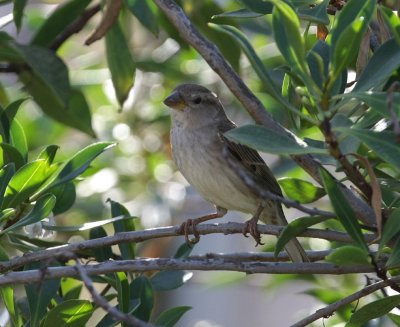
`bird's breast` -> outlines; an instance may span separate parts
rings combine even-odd
[[[198,192],[202,197],[216,205],[225,208],[250,213],[254,213],[258,205],[257,200],[252,196],[247,187],[236,173],[228,166],[222,153],[223,145],[217,132],[219,131],[210,129],[204,130],[187,130],[183,128],[173,128],[171,131],[171,141],[174,159],[180,171],[188,181]]]

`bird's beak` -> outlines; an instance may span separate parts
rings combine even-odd
[[[164,104],[171,108],[179,110],[183,110],[187,105],[183,98],[181,96],[177,91],[174,91],[173,93],[164,100]]]

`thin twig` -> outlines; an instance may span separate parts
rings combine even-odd
[[[23,256],[14,258],[8,261],[0,262],[0,274],[12,270],[32,262],[39,262],[54,257],[61,258],[68,253],[77,253],[98,248],[125,243],[133,242],[137,243],[152,239],[182,235],[180,231],[180,226],[174,226],[170,227],[162,227],[140,231],[126,232],[121,232],[114,235],[61,246],[46,249],[41,251],[26,253]],[[229,234],[243,234],[244,223],[229,222],[221,224],[201,224],[196,227],[198,232],[203,235],[218,233]],[[349,243],[353,242],[349,235],[343,232],[314,229],[308,229],[299,236],[306,237],[317,238],[344,243]],[[260,233],[278,236],[283,229],[283,226],[269,225],[263,225],[259,224],[257,228]],[[375,234],[367,234],[363,236],[367,242],[371,242],[375,238]]]
[[[78,259],[76,259],[76,264],[74,268],[78,273],[87,290],[88,290],[92,297],[93,301],[97,304],[113,317],[116,321],[125,323],[131,326],[136,327],[154,327],[154,325],[145,322],[137,318],[132,315],[125,314],[109,304],[108,300],[103,297],[96,291],[92,282],[87,273],[86,269],[84,269]]]
[[[291,327],[302,327],[307,326],[313,322],[319,319],[328,317],[332,315],[336,311],[343,306],[351,303],[376,291],[384,288],[393,284],[396,284],[400,282],[400,275],[387,280],[381,281],[371,285],[367,286],[361,290],[352,294],[351,295],[331,304],[323,308],[318,310],[313,314],[292,325]]]
[[[249,274],[259,273],[266,274],[323,274],[336,275],[373,272],[374,268],[370,265],[362,265],[340,266],[328,263],[298,263],[276,262],[258,262],[250,261],[242,262],[234,260],[216,259],[193,259],[189,257],[184,259],[168,258],[153,258],[130,260],[108,261],[83,267],[88,275],[100,275],[123,271],[128,272],[170,271],[185,270],[214,271],[232,271],[243,272]],[[80,276],[74,266],[62,266],[60,267],[48,267],[44,275],[40,269],[12,272],[0,276],[0,286],[15,284],[21,284],[32,283],[44,280]]]
[[[226,85],[242,104],[256,122],[282,134],[288,134],[284,127],[274,120],[263,105],[226,61],[221,53],[215,45],[207,40],[193,25],[182,9],[172,0],[153,0],[154,2],[167,17],[172,24],[176,27],[180,34],[180,36],[198,52],[215,72],[219,75]],[[343,185],[341,185],[343,191],[349,200],[350,204],[357,215],[367,226],[374,226],[374,212],[368,204]],[[292,155],[293,160],[314,178],[319,184],[323,184],[318,171],[323,167],[309,155],[305,154],[303,155]]]

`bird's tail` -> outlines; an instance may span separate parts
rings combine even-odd
[[[310,262],[310,261],[305,251],[299,241],[295,237],[286,244],[285,249],[291,260],[295,263]],[[276,208],[276,215],[273,217],[271,217],[271,213],[264,212],[261,217],[261,221],[262,220],[267,223],[272,223],[286,226],[288,223],[283,212],[281,205],[277,203]]]

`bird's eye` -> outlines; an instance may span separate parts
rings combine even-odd
[[[195,98],[194,98],[193,102],[196,104],[200,104],[202,100],[201,97],[197,97]]]

